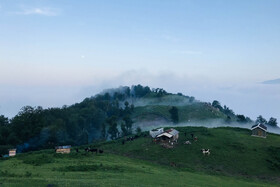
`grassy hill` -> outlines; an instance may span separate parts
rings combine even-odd
[[[68,155],[61,155],[57,154],[52,150],[45,150],[20,154],[13,158],[5,159],[0,160],[0,183],[4,186],[45,186],[48,184],[54,184],[58,186],[71,186],[75,185],[86,186],[202,186],[277,186],[280,182],[280,135],[269,134],[266,139],[254,137],[250,136],[250,131],[246,129],[234,128],[216,128],[210,129],[202,127],[182,127],[177,129],[181,132],[178,143],[173,149],[166,149],[159,145],[152,142],[150,137],[146,136],[142,136],[132,141],[127,141],[123,146],[122,139],[106,142],[98,142],[89,146],[93,147],[103,149],[105,153],[96,155],[89,153],[85,153],[82,149],[86,146],[80,147],[79,154],[73,151]],[[203,148],[207,148],[211,149],[211,156],[205,156],[199,151]],[[190,134],[192,133],[199,138],[197,142],[192,142]],[[191,140],[192,144],[187,146],[182,143],[187,140]]]

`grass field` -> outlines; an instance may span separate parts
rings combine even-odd
[[[126,142],[123,146],[120,140],[108,142],[101,142],[90,145],[93,147],[98,147],[104,150],[103,154],[93,154],[84,152],[81,146],[79,154],[73,151],[70,154],[57,154],[52,150],[45,150],[26,153],[18,155],[16,157],[0,160],[0,186],[46,186],[51,183],[57,186],[277,186],[280,182],[280,136],[271,134],[265,139],[261,138],[251,137],[249,131],[245,129],[235,128],[219,128],[209,129],[201,127],[185,127],[177,129],[180,131],[179,143],[172,149],[166,149],[157,144],[154,144],[149,137],[142,137],[130,142]],[[190,139],[190,133],[194,133],[198,137],[198,141],[188,145],[182,144],[185,140]],[[211,148],[211,156],[203,156],[200,151],[201,148]],[[176,166],[170,166],[171,162],[176,163]]]
[[[177,106],[179,113],[178,112],[179,118],[179,122],[188,122],[189,120],[194,121],[199,121],[215,119],[226,119],[226,115],[210,106],[208,106],[203,103],[195,103],[187,105]],[[147,121],[153,121],[161,119],[166,121],[167,122],[171,122],[171,120],[169,110],[171,109],[171,105],[148,105],[144,106],[140,106],[136,107],[135,108],[132,118],[133,116],[134,121],[140,122]]]

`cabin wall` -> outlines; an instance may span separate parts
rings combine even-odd
[[[70,153],[70,148],[63,148],[61,149],[56,149],[56,153]]]
[[[15,156],[16,154],[16,150],[10,150],[9,153],[10,158],[11,156]]]
[[[266,137],[266,132],[263,130],[259,128],[254,129],[252,131],[252,135],[255,136]]]

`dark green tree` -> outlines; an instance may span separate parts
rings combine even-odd
[[[132,133],[132,126],[133,122],[130,117],[131,116],[127,115],[123,118],[124,123],[125,122],[124,126],[125,125],[124,127],[126,130],[125,129],[126,133],[125,135],[127,135]]]
[[[236,115],[237,119],[237,122],[242,123],[247,123],[246,117],[243,115]]]
[[[169,111],[170,115],[171,113],[171,118],[173,122],[174,123],[178,123],[179,122],[179,118],[178,111],[177,107],[173,106]]]
[[[263,115],[259,115],[257,118],[255,123],[257,124],[261,123],[262,124],[267,124],[267,120],[266,119],[261,116]]]
[[[276,127],[278,123],[277,124],[277,119],[272,117],[271,117],[268,122],[267,124],[271,126]]]
[[[109,125],[108,133],[110,134],[111,139],[116,139],[118,136],[119,132],[117,126],[117,117],[115,116],[110,117],[107,121],[107,122]]]
[[[140,127],[137,127],[136,130],[136,132],[138,135],[141,134],[142,130]]]

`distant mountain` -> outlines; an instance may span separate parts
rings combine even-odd
[[[280,84],[280,77],[279,79],[269,80],[263,82],[263,84]]]

